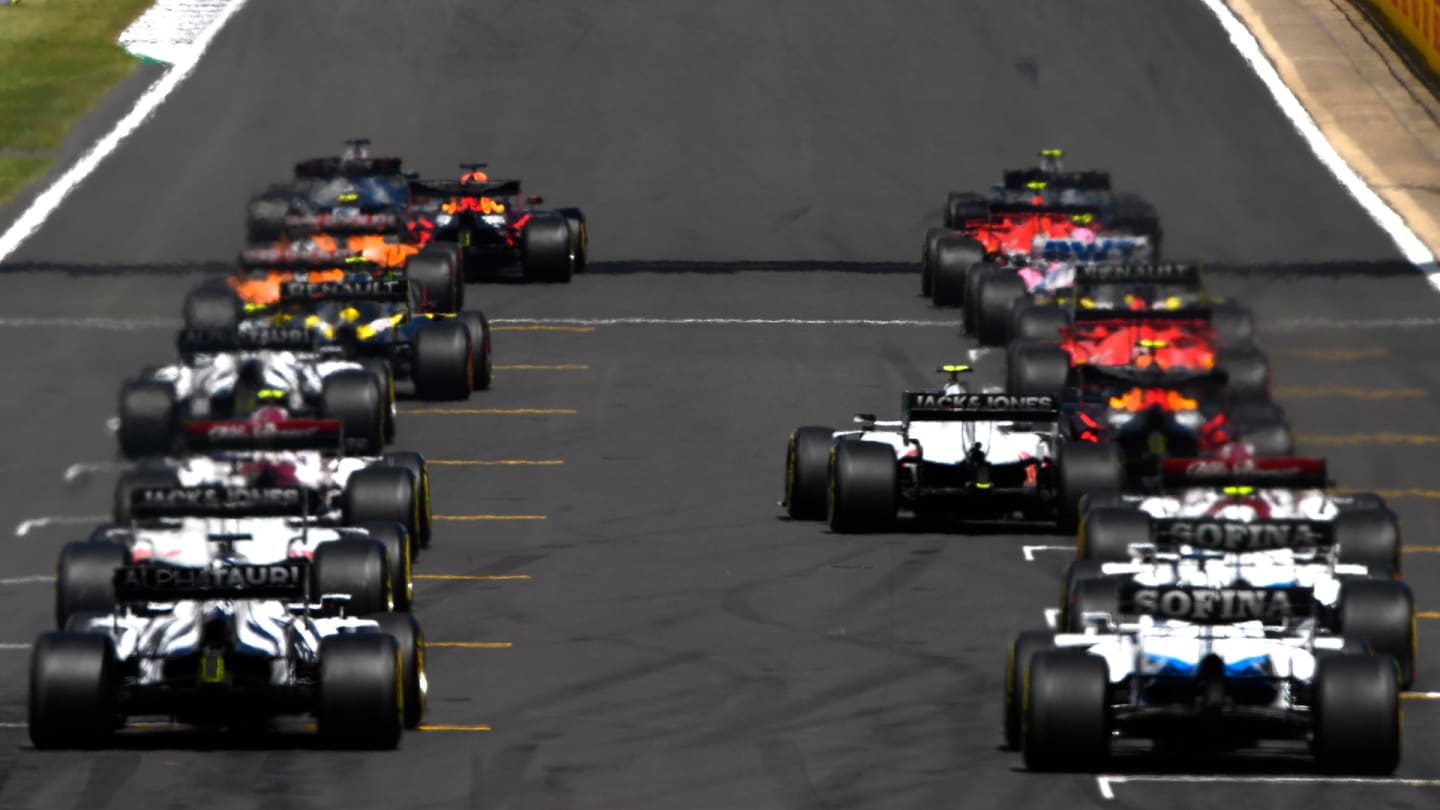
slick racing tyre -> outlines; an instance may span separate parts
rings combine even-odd
[[[187,293],[183,305],[183,320],[186,329],[225,333],[233,331],[243,317],[244,306],[237,294],[224,284],[207,284],[196,288]]]
[[[938,307],[959,307],[964,305],[967,280],[971,268],[984,260],[984,247],[978,242],[967,237],[952,234],[941,238],[937,244],[932,271],[932,303]]]
[[[417,536],[421,547],[428,547],[432,530],[432,518],[430,492],[430,483],[428,475],[428,464],[422,453],[407,451],[386,453],[382,458],[382,464],[393,467],[409,470],[418,485],[417,495],[419,516]]]
[[[1338,630],[1345,638],[1363,640],[1374,654],[1393,658],[1401,688],[1409,688],[1413,683],[1416,672],[1416,615],[1413,593],[1407,584],[1398,581],[1354,579],[1342,582],[1337,608]]]
[[[962,332],[967,335],[975,335],[979,327],[979,315],[976,310],[979,299],[979,289],[984,279],[993,274],[1004,273],[1004,269],[988,263],[981,262],[972,265],[966,273],[963,299],[961,310]]]
[[[1121,578],[1100,577],[1097,578],[1078,579],[1069,586],[1062,612],[1066,623],[1061,626],[1063,632],[1075,633],[1084,632],[1085,618],[1087,614],[1106,614],[1114,621],[1119,621]]]
[[[828,522],[832,531],[839,533],[879,532],[890,528],[896,519],[898,504],[898,474],[894,451],[889,445],[857,440],[843,440],[834,445],[830,456],[828,505]]]
[[[143,489],[176,487],[180,485],[178,473],[172,469],[154,468],[140,468],[121,473],[116,482],[112,503],[112,518],[115,524],[130,524],[132,517],[132,504],[135,493]]]
[[[1051,631],[1024,631],[1009,645],[1007,657],[1004,705],[1004,731],[1006,747],[1012,750],[1019,750],[1021,744],[1022,706],[1025,673],[1033,657],[1040,652],[1053,649],[1055,633]]]
[[[392,591],[387,549],[380,541],[373,539],[345,538],[319,544],[315,549],[311,569],[316,600],[328,594],[341,594],[350,597],[345,609],[346,615],[361,615],[378,612],[386,612],[392,609]]]
[[[493,374],[490,326],[485,315],[478,311],[464,311],[459,313],[457,319],[465,325],[470,334],[472,380],[473,390],[478,391],[490,390],[493,380]]]
[[[1348,509],[1337,515],[1332,524],[1334,543],[1338,547],[1339,563],[1368,566],[1373,576],[1385,578],[1393,577],[1401,573],[1401,538],[1398,518],[1393,511],[1383,507],[1372,509]]]
[[[559,209],[559,213],[564,217],[570,236],[572,268],[574,274],[580,274],[586,272],[588,265],[588,227],[585,216],[580,209],[572,208]]]
[[[318,731],[327,744],[337,748],[386,750],[398,747],[405,723],[402,651],[395,637],[387,633],[357,633],[327,636],[321,640],[319,655],[320,680],[316,712]]]
[[[383,440],[387,445],[394,441],[396,429],[396,400],[393,368],[387,360],[374,357],[366,357],[356,360],[375,377],[380,389],[384,416]]]
[[[1238,439],[1248,444],[1253,455],[1264,458],[1290,457],[1294,455],[1294,435],[1287,422],[1282,419],[1276,420],[1260,421],[1237,427]]]
[[[423,291],[426,311],[438,313],[453,313],[459,310],[463,303],[464,287],[461,263],[461,252],[456,245],[430,245],[408,259],[405,266],[405,277]]]
[[[176,439],[177,402],[174,388],[167,382],[133,381],[125,384],[120,391],[118,438],[122,453],[129,459],[136,460],[150,456],[166,455],[173,450]]]
[[[1054,304],[1039,304],[1023,299],[1012,309],[1008,335],[1010,341],[1036,340],[1053,342],[1061,340],[1060,330],[1069,325],[1069,318],[1066,312],[1061,306]]]
[[[1256,336],[1253,313],[1248,309],[1229,301],[1213,304],[1210,314],[1210,324],[1214,331],[1217,344],[1227,346],[1253,345]]]
[[[381,389],[381,382],[370,371],[348,370],[334,373],[324,378],[322,385],[321,408],[323,417],[340,421],[343,436],[347,446],[355,448],[361,455],[378,455],[384,447],[385,423],[389,406]]]
[[[984,195],[971,192],[951,192],[947,197],[943,221],[946,228],[953,230],[959,230],[978,220],[987,220],[990,216],[990,202]]]
[[[1016,302],[1023,299],[1027,293],[1024,280],[1012,270],[1002,270],[982,277],[977,290],[977,298],[972,309],[978,319],[974,332],[982,346],[1003,346],[1008,342],[1011,311]]]
[[[29,679],[28,712],[28,731],[31,742],[37,749],[96,748],[108,744],[115,725],[115,690],[117,683],[117,666],[113,641],[109,636],[97,633],[48,632],[40,636],[33,646]]]
[[[1058,603],[1060,612],[1056,626],[1063,629],[1079,626],[1079,620],[1070,618],[1070,607],[1076,587],[1080,582],[1103,577],[1103,563],[1097,560],[1077,559],[1068,563],[1062,576],[1060,596]]]
[[[1251,346],[1217,349],[1215,364],[1226,373],[1231,398],[1236,401],[1251,400],[1269,400],[1270,372],[1266,356],[1258,349]]]
[[[808,426],[799,428],[790,436],[787,448],[784,504],[788,515],[794,520],[821,520],[826,518],[829,458],[834,441],[834,431],[827,427]]]
[[[1105,562],[1128,562],[1135,558],[1130,549],[1133,544],[1147,544],[1152,542],[1150,516],[1145,512],[1135,509],[1113,508],[1091,508],[1079,523],[1077,537],[1078,559]]]
[[[937,260],[938,246],[940,240],[951,234],[951,230],[944,228],[930,228],[925,232],[922,243],[921,270],[921,294],[928,299],[932,296],[934,267]]]
[[[1136,194],[1120,193],[1115,195],[1113,208],[1108,229],[1146,237],[1150,241],[1152,250],[1150,261],[1159,262],[1161,258],[1161,245],[1163,234],[1157,209],[1153,204]]]
[[[341,498],[342,522],[348,526],[359,526],[365,524],[398,522],[403,526],[412,538],[423,537],[422,509],[420,483],[413,471],[405,467],[380,464],[357,470],[348,477]]]
[[[387,563],[391,577],[393,607],[394,611],[410,611],[413,605],[413,585],[412,562],[415,555],[412,549],[412,535],[399,521],[385,523],[368,523],[361,526],[371,538],[378,541],[385,547]]]
[[[1319,769],[1326,773],[1380,776],[1392,774],[1398,765],[1401,753],[1401,716],[1398,685],[1393,662],[1385,656],[1335,655],[1317,659],[1313,685],[1313,720],[1312,745]]]
[[[1107,699],[1108,669],[1104,659],[1074,650],[1040,651],[1031,658],[1023,690],[1023,724],[1021,746],[1026,767],[1034,771],[1069,771],[1092,772],[1103,766],[1109,756],[1110,742]]]
[[[275,241],[283,237],[286,231],[285,222],[287,215],[291,213],[291,189],[284,186],[277,186],[251,198],[247,206],[246,217],[246,242],[250,245],[261,245]]]
[[[116,610],[114,579],[117,570],[130,563],[130,552],[126,546],[113,542],[71,542],[63,547],[56,564],[55,608],[56,628],[64,628],[72,616],[81,613],[111,614]]]
[[[403,715],[405,729],[417,729],[423,721],[426,703],[425,643],[423,631],[412,613],[378,613],[365,617],[379,623],[379,632],[390,635],[396,640],[401,655],[402,681],[404,708]]]
[[[461,400],[467,398],[473,390],[473,358],[469,330],[458,320],[425,323],[415,330],[414,336],[412,376],[417,397],[430,400]]]
[[[1034,342],[1013,342],[1007,352],[1007,393],[1020,396],[1039,396],[1060,397],[1068,381],[1071,367],[1069,354],[1057,345]]]
[[[573,271],[572,258],[571,231],[563,217],[552,215],[534,215],[524,227],[522,237],[522,260],[524,275],[527,281],[549,283],[570,283]]]
[[[1106,444],[1072,441],[1061,445],[1058,460],[1057,522],[1062,531],[1075,531],[1078,525],[1080,500],[1088,493],[1120,491],[1124,489],[1125,469],[1119,448],[1112,444]]]

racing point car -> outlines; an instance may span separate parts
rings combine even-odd
[[[1230,588],[1125,583],[1120,586],[1117,613],[1086,612],[1083,633],[1026,632],[1012,642],[1007,659],[1005,728],[1007,744],[1022,751],[1026,766],[1033,770],[1100,770],[1109,759],[1114,742],[1149,739],[1161,746],[1220,751],[1254,748],[1263,740],[1307,741],[1322,772],[1388,775],[1400,759],[1400,706],[1396,662],[1386,654],[1370,654],[1364,641],[1316,632],[1314,592],[1302,586],[1260,587],[1241,582]]]
[[[338,351],[353,362],[386,366],[395,378],[411,380],[415,395],[423,399],[465,399],[475,390],[488,390],[493,380],[490,324],[482,312],[471,310],[452,313],[428,312],[422,306],[423,296],[413,284],[401,279],[365,276],[361,274],[339,282],[288,282],[282,286],[278,306],[254,313],[240,328],[242,332],[255,327],[260,334],[300,322],[324,347]]]
[[[57,563],[56,624],[62,629],[74,614],[111,611],[115,598],[110,583],[117,566],[136,564],[151,564],[202,570],[218,559],[240,555],[248,562],[268,564],[299,558],[327,561],[315,570],[324,593],[347,593],[352,611],[367,613],[410,609],[412,595],[410,537],[403,524],[395,521],[333,526],[316,520],[327,509],[321,493],[298,486],[182,486],[173,484],[129,486],[128,523],[99,525],[87,540],[69,543],[62,550]]]
[[[297,558],[268,565],[224,558],[205,568],[188,569],[159,565],[122,565],[113,574],[114,607],[107,613],[76,614],[64,630],[40,635],[33,646],[29,682],[28,725],[30,740],[39,749],[92,748],[107,745],[128,720],[150,716],[202,726],[257,732],[281,715],[313,715],[324,743],[342,748],[387,749],[397,747],[404,728],[419,728],[425,709],[424,636],[411,614],[354,612],[344,598],[325,590],[329,559],[319,554],[313,562]]]
[[[345,454],[339,422],[332,420],[288,418],[280,409],[263,409],[248,419],[228,421],[197,421],[186,424],[179,456],[148,459],[117,477],[112,513],[116,524],[129,524],[131,495],[138,488],[215,485],[229,487],[264,486],[299,486],[317,494],[319,506],[310,517],[320,525],[337,526],[400,523],[404,528],[410,559],[418,557],[420,548],[428,547],[431,536],[431,513],[427,459],[417,452],[389,452],[377,457]],[[392,560],[392,569],[404,563],[398,557]]]
[[[1127,367],[1168,370],[1208,370],[1218,367],[1227,373],[1230,396],[1237,400],[1269,400],[1269,361],[1252,341],[1253,329],[1248,311],[1223,303],[1211,304],[1197,285],[1198,268],[1186,265],[1086,266],[1076,268],[1075,286],[1066,305],[1038,306],[1021,311],[1024,324],[1007,349],[1007,389],[1018,394],[1056,394],[1066,386],[1072,366]]]
[[[1058,430],[1058,405],[1053,398],[1000,395],[908,392],[904,400],[904,416],[898,426],[869,423],[834,443],[828,458],[827,516],[831,530],[844,533],[882,531],[894,524],[901,507],[919,515],[939,515],[963,521],[1019,519],[1073,525],[1081,496],[1091,491],[1119,489],[1122,483],[1120,459],[1111,446],[1062,442]],[[790,509],[806,515],[815,509],[807,500],[816,471],[818,436],[809,431],[803,440],[797,434],[787,465]]]
[[[1226,372],[1081,365],[1072,370],[1062,399],[1063,433],[1072,441],[1113,444],[1124,461],[1128,487],[1148,489],[1151,479],[1161,474],[1160,463],[1165,458],[1213,457],[1241,451],[1263,457],[1292,455],[1294,439],[1283,410],[1272,402],[1258,399],[1236,400]]]
[[[417,238],[425,245],[454,244],[463,252],[466,280],[473,280],[516,267],[526,281],[569,283],[573,274],[585,271],[588,254],[588,232],[584,214],[576,207],[552,210],[530,207],[543,204],[543,198],[522,196],[520,180],[491,180],[479,171],[485,164],[463,164],[466,173],[461,180],[418,180],[411,182]]]
[[[120,390],[118,438],[122,452],[130,459],[171,453],[187,421],[244,418],[264,406],[281,406],[292,415],[336,419],[341,423],[347,443],[364,453],[377,455],[394,429],[394,398],[389,369],[382,363],[360,363],[344,359],[337,351],[317,350],[312,333],[301,326],[217,331],[182,329],[177,341],[182,360],[178,363],[145,369],[139,377],[124,384]]]

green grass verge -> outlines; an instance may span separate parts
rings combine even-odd
[[[115,42],[120,32],[153,0],[23,0],[17,5],[0,7],[0,205],[49,168],[56,150],[68,129],[135,68],[137,61]]]

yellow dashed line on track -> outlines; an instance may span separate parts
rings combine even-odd
[[[512,642],[439,642],[427,641],[425,646],[430,647],[477,649],[509,649],[513,646]]]
[[[1440,443],[1440,435],[1423,434],[1370,433],[1368,434],[1343,434],[1297,435],[1297,440],[1301,443],[1321,445],[1397,445],[1401,444],[1418,445],[1426,445]]]
[[[1368,347],[1364,348],[1334,349],[1280,348],[1268,350],[1272,356],[1291,357],[1303,359],[1346,362],[1383,357],[1389,355],[1389,349],[1385,347]]]
[[[1423,619],[1440,619],[1440,611],[1416,611],[1416,617]]]
[[[1369,400],[1423,398],[1429,395],[1425,389],[1417,388],[1393,389],[1374,389],[1328,385],[1326,386],[1286,386],[1276,387],[1273,392],[1274,396],[1279,399],[1342,398]]]
[[[430,465],[455,466],[557,466],[565,464],[563,460],[555,459],[530,460],[520,459],[476,460],[452,459],[430,459],[426,461]]]
[[[461,575],[439,574],[414,574],[412,578],[419,580],[452,581],[527,581],[531,579],[530,575],[517,574],[511,575]]]
[[[443,724],[421,724],[417,729],[421,731],[442,731],[465,732],[488,732],[492,730],[489,725],[465,725]]]
[[[532,408],[513,408],[509,409],[493,408],[435,408],[433,409],[415,409],[398,411],[402,415],[573,415],[578,412],[574,409],[550,408],[546,409]]]
[[[1399,696],[1403,699],[1420,700],[1435,700],[1440,699],[1440,692],[1402,692]]]
[[[587,333],[595,331],[596,327],[592,326],[556,325],[512,324],[491,325],[491,332],[512,331],[559,332]]]
[[[516,521],[547,520],[547,515],[533,515],[521,514],[513,515],[491,514],[481,514],[477,515],[433,515],[431,520],[440,521]]]
[[[493,370],[500,371],[523,370],[554,371],[585,370],[589,370],[590,366],[587,364],[513,364],[509,365],[493,365]]]

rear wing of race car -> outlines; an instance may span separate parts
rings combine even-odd
[[[367,278],[336,281],[312,282],[292,281],[281,284],[279,294],[281,302],[350,301],[391,302],[403,302],[409,299],[409,281],[403,278],[381,279]]]
[[[410,183],[411,194],[421,197],[450,197],[454,198],[467,197],[492,197],[519,196],[521,192],[521,181],[517,179],[495,180],[480,182],[466,182],[457,180],[438,179],[434,180],[415,180]]]
[[[293,517],[304,518],[318,510],[320,496],[318,492],[299,487],[267,486],[234,487],[214,485],[197,486],[149,487],[136,488],[131,494],[131,513],[135,518],[190,517],[220,518]]]
[[[282,248],[252,248],[242,251],[236,264],[243,270],[303,271],[329,269],[343,269],[354,272],[371,272],[380,269],[380,265],[365,258],[362,252],[345,250],[308,252],[302,253]]]
[[[201,329],[181,329],[177,336],[177,348],[181,354],[192,354],[243,351],[275,350],[305,351],[315,349],[319,342],[319,336],[315,331],[304,327],[268,326],[270,327],[221,330]]]
[[[1119,265],[1089,264],[1077,266],[1075,270],[1075,284],[1077,294],[1103,285],[1160,284],[1203,289],[1203,271],[1199,265],[1175,263],[1137,263]]]
[[[1038,237],[1032,242],[1032,255],[1048,261],[1068,261],[1093,263],[1124,264],[1149,260],[1153,255],[1153,245],[1149,237],[1142,235],[1101,233],[1091,243],[1077,239]],[[1142,264],[1138,266],[1154,266]]]
[[[1003,394],[947,394],[932,392],[907,392],[902,401],[906,421],[1003,421],[1026,422],[1058,422],[1060,405],[1057,398],[1049,396],[1022,396]]]
[[[1089,170],[1065,172],[1052,170],[1040,167],[1006,170],[1002,174],[1003,188],[1007,190],[1025,190],[1033,188],[1032,184],[1044,183],[1043,190],[1111,191],[1111,180],[1109,172],[1098,170]]]
[[[315,234],[383,234],[398,231],[402,225],[401,217],[388,213],[325,213],[321,214],[292,214],[284,216],[283,227],[286,232],[294,235]]]
[[[333,419],[308,419],[292,418],[264,424],[238,420],[198,420],[185,423],[182,440],[186,450],[197,452],[224,450],[253,450],[257,451],[286,450],[296,451],[305,450],[333,451],[343,447],[343,433],[340,421]]]
[[[366,177],[402,174],[402,159],[397,157],[365,158],[344,159],[340,157],[323,157],[304,160],[294,164],[294,176],[298,179],[325,179],[337,177]]]
[[[1235,462],[1202,458],[1178,458],[1164,459],[1161,464],[1160,485],[1162,489],[1176,489],[1226,487],[1252,487],[1286,489],[1315,489],[1327,487],[1329,483],[1326,461],[1322,458],[1290,457],[1274,457]]]
[[[1316,610],[1313,589],[1306,587],[1239,587],[1211,588],[1184,586],[1147,586],[1128,581],[1120,588],[1120,613],[1210,625],[1258,621],[1270,626],[1283,625],[1295,620],[1313,616]]]
[[[1151,520],[1152,535],[1158,544],[1170,546],[1186,546],[1211,551],[1237,553],[1286,549],[1293,550],[1313,550],[1333,545],[1333,526],[1330,522],[1298,519],[1267,519],[1251,521],[1228,520],[1212,518],[1167,518]]]
[[[301,558],[273,564],[234,564],[216,568],[187,568],[153,564],[120,566],[114,574],[113,582],[116,599],[121,603],[150,602],[168,602],[186,600],[276,599],[291,601],[307,601],[311,576],[311,564]]]

